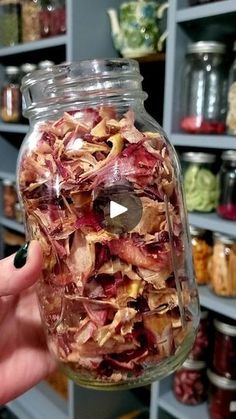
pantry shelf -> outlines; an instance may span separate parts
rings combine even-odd
[[[0,123],[0,132],[4,132],[15,133],[25,134],[27,133],[29,129],[29,125],[25,124],[16,124],[4,123]]]
[[[172,392],[173,391],[169,391],[159,396],[159,407],[163,409],[170,414],[174,416],[174,418],[179,419],[200,419],[198,418],[205,419],[209,419],[209,415],[207,409],[207,405],[206,403],[196,406],[187,406],[183,404],[182,404],[176,400]]]
[[[185,8],[177,11],[176,16],[176,22],[180,23],[183,22],[187,22],[199,19],[211,17],[221,15],[228,14],[236,11],[236,4],[235,0],[222,0],[224,1],[215,2],[208,4]]]
[[[194,147],[208,148],[219,149],[236,149],[236,136],[224,135],[194,135],[179,133],[173,133],[170,138],[173,145],[177,146]]]
[[[24,234],[25,230],[23,225],[13,220],[11,220],[2,216],[0,216],[0,225],[2,225],[4,227],[9,228],[17,232]]]
[[[236,320],[236,298],[228,298],[219,297],[214,294],[211,291],[208,286],[199,286],[198,288],[199,292],[200,300],[201,305],[208,309],[212,310],[218,313],[222,314],[235,320]]]
[[[236,222],[232,221],[225,220],[221,218],[215,213],[208,213],[210,214],[204,213],[189,213],[188,218],[189,216],[189,223],[194,226],[212,231],[214,231],[230,235],[231,236],[236,237]]]
[[[58,46],[66,45],[67,41],[67,35],[59,35],[61,36],[57,36],[48,38],[42,40],[25,43],[20,44],[13,46],[0,48],[0,57],[10,56],[24,53],[48,48],[52,48]]]

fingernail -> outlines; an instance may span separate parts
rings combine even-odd
[[[14,258],[13,265],[14,263],[15,268],[20,269],[18,268],[22,268],[25,265],[27,257],[28,247],[29,247],[29,243],[26,243],[18,250]]]

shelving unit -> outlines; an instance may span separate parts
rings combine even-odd
[[[189,7],[189,0],[171,0],[168,12],[168,39],[166,56],[164,119],[164,128],[173,144],[179,150],[202,150],[209,149],[209,151],[218,153],[222,150],[236,149],[236,136],[220,135],[188,135],[180,131],[179,124],[181,108],[181,79],[187,44],[191,42],[203,40],[215,40],[227,43],[230,49],[236,37],[235,21],[236,17],[236,0],[226,0],[198,6]],[[161,419],[163,410],[176,419],[209,419],[207,403],[194,407],[188,407],[177,401],[172,392],[172,377],[170,376],[158,383],[153,383],[151,390],[151,400],[150,419]],[[213,294],[208,286],[200,286],[199,293],[201,306],[230,318],[236,320],[236,299],[220,298]],[[215,213],[206,214],[192,213],[188,215],[190,224],[209,230],[236,236],[236,223],[222,219]]]

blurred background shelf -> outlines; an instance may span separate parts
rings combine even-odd
[[[218,232],[227,234],[236,237],[236,223],[233,221],[229,221],[221,218],[215,213],[189,213],[188,215],[189,219],[189,223],[197,227],[212,231],[216,231]]]
[[[234,298],[229,298],[219,297],[214,294],[209,288],[208,286],[199,286],[198,288],[199,292],[200,300],[201,305],[210,310],[212,310],[220,314],[223,314],[228,317],[232,319],[236,320],[236,299]]]
[[[176,16],[176,22],[180,23],[199,19],[213,16],[222,15],[230,13],[235,12],[236,8],[236,4],[235,0],[224,0],[217,2],[213,2],[209,4],[199,5],[197,6],[184,8],[177,11]]]
[[[187,406],[177,401],[174,396],[172,392],[173,391],[169,391],[160,396],[159,403],[160,408],[164,409],[165,411],[174,416],[174,418],[179,419],[210,419],[207,408],[207,404],[206,403],[199,405],[195,406]]]
[[[171,141],[174,146],[195,147],[207,148],[220,149],[236,149],[236,136],[224,135],[195,135],[179,133],[173,133],[170,138]]]
[[[25,134],[27,133],[29,129],[29,125],[27,124],[13,124],[0,122],[0,132],[5,132],[16,133]]]
[[[23,224],[18,223],[15,221],[2,216],[0,216],[0,225],[4,226],[5,227],[13,230],[20,233],[24,234],[25,230]]]
[[[25,53],[37,50],[39,50],[47,48],[51,48],[59,46],[64,45],[66,44],[68,39],[67,35],[59,35],[61,36],[57,36],[44,39],[36,41],[25,43],[20,44],[9,47],[6,47],[0,48],[0,57],[2,57],[19,54]]]

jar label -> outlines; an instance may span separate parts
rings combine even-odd
[[[230,406],[230,410],[229,408],[230,412],[236,412],[236,401],[231,401]]]

